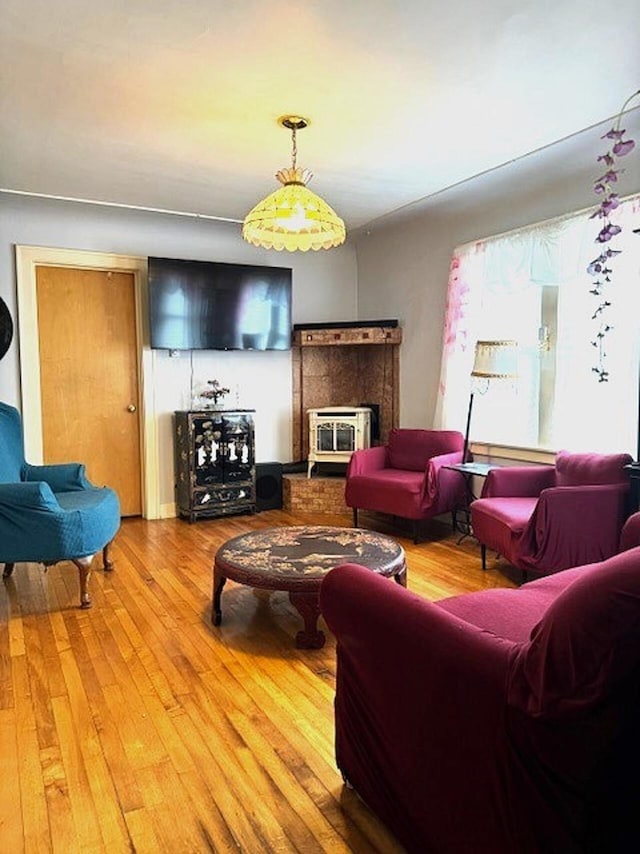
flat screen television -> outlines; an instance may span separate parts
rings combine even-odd
[[[155,349],[184,350],[204,349],[217,350],[289,350],[291,345],[291,311],[292,269],[286,268],[149,257],[148,262],[150,345]]]

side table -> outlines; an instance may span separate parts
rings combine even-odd
[[[467,536],[473,536],[470,518],[470,505],[477,497],[473,491],[473,477],[486,478],[490,471],[500,467],[494,464],[475,462],[468,462],[458,464],[446,465],[442,467],[457,472],[464,478],[465,485],[464,500],[462,506],[455,508],[452,512],[453,528],[462,534],[457,544],[462,542]],[[458,513],[463,513],[464,521],[459,518]]]

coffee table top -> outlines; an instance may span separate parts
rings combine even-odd
[[[227,541],[216,553],[215,566],[217,571],[234,580],[259,587],[268,587],[281,590],[318,587],[326,574],[337,565],[349,562],[359,563],[380,574],[391,576],[401,571],[405,565],[405,557],[403,548],[390,537],[363,529],[326,526],[288,526],[249,532]]]

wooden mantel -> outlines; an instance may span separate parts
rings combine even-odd
[[[391,428],[398,425],[399,413],[399,349],[402,339],[402,328],[387,321],[362,323],[295,326],[293,336],[292,358],[293,380],[293,418],[292,449],[294,461],[306,460],[308,453],[308,409],[329,406],[354,406],[377,404],[380,408],[380,444],[384,443]]]

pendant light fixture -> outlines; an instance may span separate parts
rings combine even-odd
[[[297,132],[308,126],[310,120],[297,116],[284,116],[277,119],[280,125],[292,131],[292,166],[278,171],[275,176],[283,185],[257,204],[246,216],[243,224],[242,235],[245,240],[257,246],[279,250],[302,251],[328,249],[344,243],[346,232],[344,222],[325,201],[305,186],[313,176],[310,171],[297,166]]]

